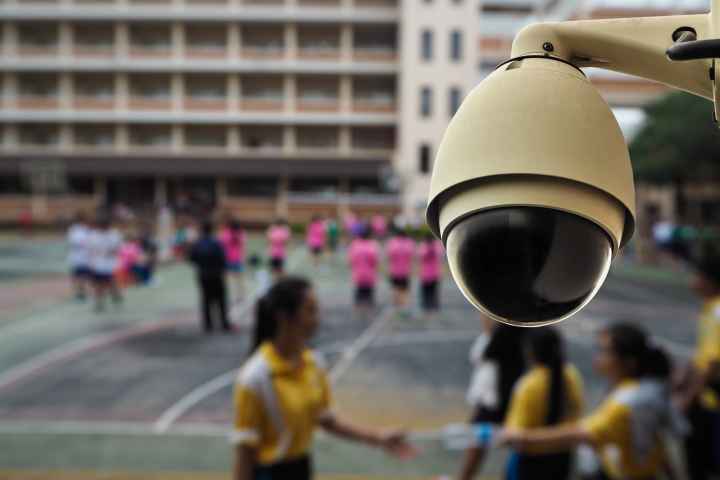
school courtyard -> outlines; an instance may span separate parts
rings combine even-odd
[[[97,315],[88,304],[72,299],[65,275],[65,248],[61,238],[49,236],[26,238],[9,234],[0,236],[0,478],[7,480],[90,480],[210,480],[230,478],[231,448],[226,437],[232,421],[231,393],[236,371],[247,351],[252,313],[252,297],[234,303],[232,316],[239,329],[235,334],[201,333],[193,272],[187,264],[164,265],[152,287],[128,289],[122,306]],[[316,468],[321,479],[423,479],[456,472],[461,454],[445,450],[438,439],[437,430],[448,423],[464,421],[470,414],[463,397],[471,374],[467,353],[480,328],[478,317],[446,275],[442,291],[442,311],[434,317],[400,315],[389,308],[389,284],[381,282],[377,311],[366,319],[352,313],[350,279],[341,254],[315,269],[301,247],[294,248],[289,259],[290,271],[313,278],[323,307],[322,325],[314,344],[329,359],[337,412],[367,425],[408,428],[423,454],[411,463],[399,462],[363,447],[319,435],[315,449]],[[578,315],[562,324],[570,357],[583,374],[590,407],[598,403],[606,386],[592,373],[593,335],[604,323],[619,319],[637,321],[653,333],[680,360],[692,354],[698,303],[686,288],[687,274],[633,266],[631,261],[620,261],[596,299]],[[481,478],[499,478],[503,469],[504,451],[495,451]],[[257,238],[250,251],[264,252]]]

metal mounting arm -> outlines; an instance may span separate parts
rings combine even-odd
[[[714,40],[712,32],[720,32],[720,25],[713,29],[713,14],[707,14],[600,20],[589,20],[534,24],[523,29],[517,36],[513,44],[512,58],[540,55],[557,58],[580,67],[597,67],[629,74],[653,80],[712,100],[714,87],[710,72],[713,67],[712,57],[720,54],[714,48],[720,40]],[[698,41],[675,44],[678,30],[694,32]],[[670,59],[668,49],[688,58],[677,58],[689,61],[675,62]],[[706,56],[712,46],[713,56]]]

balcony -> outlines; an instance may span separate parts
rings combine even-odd
[[[76,57],[87,57],[91,58],[100,57],[112,57],[114,54],[114,27],[112,24],[102,25],[96,24],[90,25],[80,24],[75,26],[74,31],[74,41],[73,52]]]
[[[250,59],[279,59],[283,57],[285,52],[284,35],[284,30],[282,26],[266,26],[260,27],[248,26],[243,28],[242,34],[243,38],[242,43],[242,57]]]
[[[223,126],[216,127],[212,126],[194,126],[186,126],[184,130],[185,134],[185,147],[193,150],[214,151],[219,152],[224,151],[227,147],[227,129]]]
[[[315,153],[336,152],[339,145],[339,129],[336,127],[299,127],[296,131],[296,138],[297,148],[304,153]]]
[[[353,112],[360,113],[390,113],[396,111],[396,104],[395,81],[391,76],[387,78],[356,78],[353,82]]]
[[[19,92],[17,104],[18,109],[47,110],[57,109],[59,104],[58,75],[49,74],[23,74],[18,76]]]
[[[140,110],[166,110],[171,108],[171,98],[170,77],[161,75],[137,75],[130,77],[130,91],[129,108]]]
[[[283,147],[283,131],[281,126],[254,127],[250,126],[241,129],[242,142],[242,146],[250,151],[262,153],[277,153],[281,151]]]
[[[301,7],[340,7],[341,5],[340,0],[297,0],[298,5]]]
[[[186,28],[186,42],[185,53],[186,57],[194,59],[224,59],[227,55],[227,29],[221,25],[216,26],[206,25],[188,25]]]
[[[74,77],[74,89],[73,108],[80,110],[110,110],[114,108],[115,101],[114,86],[114,79],[112,75],[100,74],[85,74]]]
[[[370,152],[385,153],[392,151],[395,147],[395,128],[371,127],[357,127],[352,129],[351,138],[352,146],[352,150],[366,153]]]
[[[353,5],[357,8],[398,8],[398,0],[354,0]]]
[[[35,149],[56,149],[59,144],[59,129],[57,125],[45,124],[21,124],[19,127],[19,141],[21,147]]]
[[[172,143],[172,136],[170,126],[164,125],[133,125],[130,130],[130,145],[135,149],[157,151],[170,150]]]
[[[94,150],[112,151],[115,147],[115,127],[108,124],[106,125],[76,125],[74,129],[74,147],[78,150]]]
[[[339,60],[341,55],[340,48],[340,33],[339,28],[300,27],[298,31],[298,58],[310,60]]]
[[[156,25],[132,25],[130,29],[130,53],[131,57],[140,58],[166,58],[171,56],[172,50],[170,26],[163,24],[158,24]]]
[[[227,109],[226,94],[226,78],[223,76],[188,76],[185,80],[185,96],[183,106],[184,110],[197,111],[223,111]]]
[[[18,28],[18,33],[19,41],[18,52],[19,56],[56,56],[59,52],[59,37],[57,24],[49,23],[34,22],[30,24],[21,24]]]
[[[325,79],[321,78],[299,78],[297,84],[297,110],[301,112],[335,112],[339,111],[339,106],[338,81],[334,78]]]
[[[249,111],[281,111],[284,106],[283,79],[280,77],[271,77],[263,76],[261,77],[247,77],[242,80],[242,90],[241,109]]]
[[[356,27],[353,33],[353,58],[357,61],[386,62],[397,60],[397,29],[393,26],[378,26],[368,27]]]

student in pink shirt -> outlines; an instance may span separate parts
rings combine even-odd
[[[286,256],[287,245],[291,237],[291,233],[286,221],[283,219],[277,219],[270,227],[267,232],[268,246],[268,252],[271,264],[273,275],[277,281],[284,273],[284,267]]]
[[[374,306],[374,290],[377,279],[377,273],[380,254],[378,244],[371,237],[371,230],[367,225],[361,236],[351,242],[348,253],[348,258],[351,270],[353,283],[355,287],[355,306],[363,308]]]
[[[317,267],[324,250],[326,241],[326,224],[322,217],[318,216],[314,216],[307,229],[306,241],[312,255],[314,263]]]
[[[387,232],[387,220],[384,215],[377,214],[372,217],[371,221],[372,231],[376,238],[382,239],[386,236]]]
[[[416,246],[414,241],[410,238],[406,231],[396,226],[392,227],[393,234],[386,246],[386,254],[388,261],[388,268],[390,280],[393,288],[393,300],[396,307],[406,307],[408,303],[408,293],[414,255]]]
[[[442,273],[442,264],[444,256],[444,250],[441,242],[435,239],[431,232],[425,233],[425,235],[418,249],[418,255],[420,262],[421,300],[423,310],[427,312],[439,310],[439,283]]]
[[[135,274],[135,270],[140,263],[141,259],[142,253],[139,243],[136,238],[132,237],[123,243],[118,252],[118,271],[121,281],[121,286],[125,287],[139,280]]]
[[[239,298],[243,298],[245,289],[243,272],[245,268],[246,235],[239,221],[231,219],[221,231],[219,235],[219,239],[225,253],[226,265],[226,269],[230,276],[230,281],[235,284],[235,289]]]

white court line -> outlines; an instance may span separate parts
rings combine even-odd
[[[343,352],[339,361],[333,366],[328,375],[331,383],[335,384],[340,378],[350,367],[359,354],[375,340],[382,329],[386,326],[395,310],[392,306],[388,306],[380,312],[378,318]]]
[[[22,380],[26,377],[45,369],[56,363],[70,359],[84,353],[137,336],[181,324],[187,322],[176,320],[165,320],[165,321],[149,323],[110,333],[95,335],[67,343],[41,354],[35,356],[5,371],[0,374],[0,390]]]

